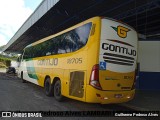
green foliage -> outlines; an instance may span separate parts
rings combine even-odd
[[[0,56],[0,68],[5,67],[9,67],[11,64],[11,59],[5,57],[1,55]]]
[[[5,63],[7,67],[11,66],[11,60],[6,60]]]

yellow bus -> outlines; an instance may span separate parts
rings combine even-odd
[[[99,103],[103,104],[127,102],[133,98],[135,93],[135,72],[137,57],[137,34],[135,30],[131,27],[121,22],[109,18],[101,17],[93,17],[74,26],[63,31],[40,40],[31,44],[24,48],[18,72],[18,76],[24,81],[22,82],[28,81],[36,84],[43,87],[47,96],[54,96],[56,100],[61,101],[65,97],[81,101],[92,103]]]

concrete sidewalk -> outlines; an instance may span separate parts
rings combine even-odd
[[[6,73],[6,68],[0,68],[0,72],[4,73],[5,71]]]
[[[126,103],[123,103],[123,105],[124,105],[137,110],[148,111],[160,111],[160,90],[154,91],[156,90],[136,90],[135,98],[132,100]]]

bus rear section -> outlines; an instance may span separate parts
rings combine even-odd
[[[125,24],[118,22],[114,20],[107,19],[103,18],[105,19],[101,19],[101,26],[100,39],[99,52],[98,56],[99,60],[92,68],[90,77],[89,84],[87,87],[86,94],[86,101],[89,102],[106,104],[113,103],[119,103],[126,102],[132,99],[133,99],[135,92],[135,73],[137,57],[137,35],[136,31],[129,26]]]

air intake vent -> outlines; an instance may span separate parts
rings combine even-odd
[[[104,61],[109,63],[122,65],[131,66],[133,65],[135,60],[133,59],[135,58],[131,57],[120,55],[109,53],[104,53],[103,56]]]
[[[74,96],[77,97],[82,98],[84,94],[84,88],[83,90],[84,82],[84,77],[85,73],[82,71],[73,71],[75,72],[70,72],[70,85],[68,86],[70,86],[69,90],[69,94],[70,96]]]

